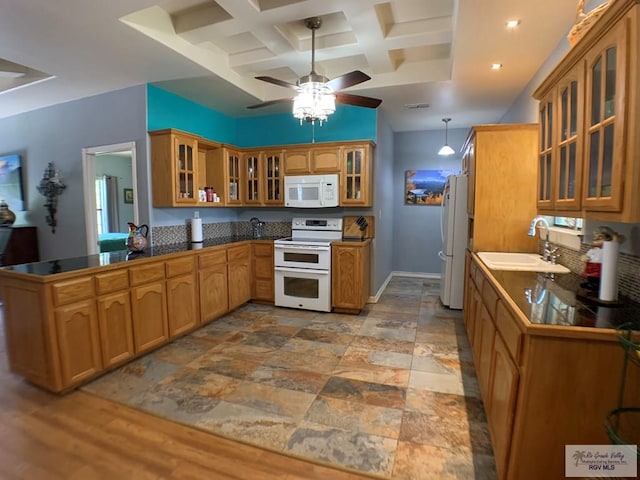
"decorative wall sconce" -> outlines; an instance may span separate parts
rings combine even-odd
[[[57,206],[57,197],[63,192],[66,187],[62,182],[58,176],[58,173],[51,161],[46,168],[42,180],[36,189],[46,198],[46,202],[44,205],[47,209],[47,213],[46,220],[48,225],[52,227],[52,233],[55,233],[55,229],[57,224],[56,218]]]

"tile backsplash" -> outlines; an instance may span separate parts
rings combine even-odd
[[[617,263],[618,281],[618,290],[619,294],[630,298],[635,301],[640,302],[640,257],[620,252]],[[585,254],[592,246],[587,244],[582,244],[579,251],[557,245],[560,256],[557,262],[569,268],[573,272],[582,275],[584,268],[584,263],[580,257]],[[540,243],[540,252],[542,252],[542,243]]]
[[[246,221],[238,221],[235,222],[203,223],[203,238],[207,239],[231,237],[235,236],[248,237],[252,236],[252,227],[250,223]],[[188,242],[191,238],[190,225],[188,222],[186,225],[180,225],[153,227],[151,232],[152,244],[154,246]],[[279,237],[291,236],[291,221],[277,221],[275,222],[265,222],[265,229],[264,234],[266,238]]]

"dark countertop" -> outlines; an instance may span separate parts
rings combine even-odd
[[[600,304],[594,299],[588,297],[593,294],[580,287],[581,283],[585,282],[585,278],[573,273],[554,275],[553,279],[538,272],[490,270],[492,275],[532,324],[605,328],[616,328],[623,324],[631,322],[640,322],[640,304],[625,297],[620,297],[618,302],[606,305]]]
[[[251,236],[235,236],[207,239],[199,245],[186,242],[148,247],[142,252],[130,253],[125,250],[103,253],[78,257],[58,259],[5,267],[3,269],[22,273],[43,276],[64,273],[68,273],[85,269],[122,263],[192,250],[224,245],[245,241],[254,241],[259,240],[272,241],[283,237],[267,237],[255,238]]]

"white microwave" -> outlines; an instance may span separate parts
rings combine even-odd
[[[339,178],[338,174],[327,174],[325,175],[311,175],[289,176],[284,176],[285,194],[285,207],[308,208],[336,207],[339,203]]]

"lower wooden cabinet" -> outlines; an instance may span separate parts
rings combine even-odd
[[[199,254],[197,259],[198,265],[198,282],[200,317],[200,322],[205,323],[209,322],[223,315],[229,311],[228,288],[227,253],[226,248],[222,247],[213,249]]]
[[[473,350],[478,352],[477,359],[477,368],[480,390],[485,400],[485,409],[491,410],[492,397],[489,393],[491,380],[493,355],[496,332],[493,321],[490,315],[486,305],[482,304],[480,310],[480,314],[477,321],[476,330],[479,334],[476,337],[476,342]]]
[[[532,324],[486,268],[479,263],[471,265],[465,278],[467,297],[464,314],[489,429],[499,479],[516,480],[536,480],[542,478],[563,478],[565,471],[565,445],[580,444],[598,445],[610,443],[603,426],[607,413],[617,405],[623,354],[613,330],[556,325]],[[634,385],[629,399],[640,398],[640,381],[636,375],[631,381]]]
[[[229,310],[232,310],[251,300],[251,247],[248,243],[244,245],[235,246],[227,248],[228,274],[228,286]]]
[[[171,339],[197,328],[199,324],[211,321],[251,300],[252,296],[265,301],[273,301],[273,244],[265,241],[227,245],[154,258],[140,258],[134,262],[45,276],[17,274],[13,271],[0,269],[0,288],[5,297],[4,318],[10,369],[36,384],[55,392],[60,392],[75,387],[104,372],[166,343]]]
[[[332,242],[332,265],[331,269],[332,281],[332,307],[337,311],[354,313],[360,311],[365,305],[369,296],[370,280],[370,240],[362,242]]]
[[[495,335],[494,347],[492,351],[492,369],[490,381],[490,389],[486,394],[490,402],[488,418],[490,432],[493,444],[494,457],[499,478],[506,478],[507,466],[509,458],[509,449],[511,442],[514,418],[515,414],[519,375],[518,369],[511,357],[505,344],[500,335]]]
[[[167,291],[167,300],[169,335],[172,338],[195,328],[198,324],[198,307],[196,281],[195,273],[189,274],[167,279],[166,285]]]
[[[95,301],[91,299],[63,306],[56,309],[55,316],[62,380],[65,385],[72,385],[94,375],[102,370],[99,335]]]
[[[129,291],[125,290],[117,293],[102,296],[98,298],[97,304],[102,361],[104,367],[109,367],[123,362],[132,357],[135,353],[133,337],[133,327],[131,311],[131,304]]]
[[[254,243],[252,246],[252,260],[253,264],[252,287],[252,294],[251,296],[253,300],[268,302],[274,302],[275,295],[274,292],[274,251],[273,242],[267,243]]]
[[[143,352],[151,349],[167,341],[169,337],[168,332],[167,310],[165,284],[164,280],[151,283],[135,287],[131,291],[134,340],[135,348],[137,353]]]

